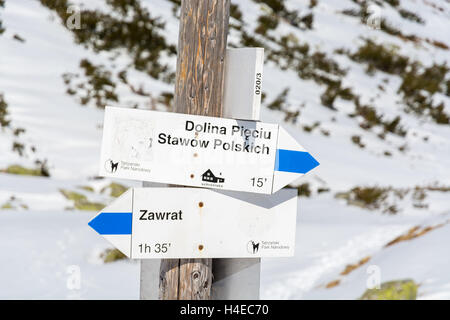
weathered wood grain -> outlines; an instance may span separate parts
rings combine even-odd
[[[181,7],[175,91],[174,112],[221,117],[223,108],[224,70],[228,29],[230,0],[183,0]],[[212,259],[185,259],[175,260],[163,259],[161,263],[160,278],[160,299],[180,299],[207,300],[211,298],[212,269]]]
[[[179,300],[209,300],[211,297],[212,269],[212,259],[181,259],[179,271],[180,272],[179,295]]]
[[[180,259],[162,259],[160,269],[159,294],[159,300],[178,300],[178,296],[179,292],[178,293],[179,281],[179,273]]]
[[[223,107],[224,71],[229,15],[229,0],[183,0],[181,10],[176,80],[175,91],[175,112],[213,116],[221,116]]]

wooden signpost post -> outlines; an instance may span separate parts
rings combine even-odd
[[[213,0],[209,1],[183,0],[181,6],[178,47],[174,112],[221,117],[223,110],[224,72],[225,63],[229,18],[230,0]],[[212,273],[212,259],[163,259],[161,263],[160,280],[160,299],[194,299],[199,300],[210,299],[211,295]]]

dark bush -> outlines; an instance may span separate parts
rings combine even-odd
[[[77,43],[91,49],[95,52],[106,52],[121,51],[125,50],[133,61],[133,67],[138,70],[145,72],[155,79],[163,79],[170,71],[168,66],[160,64],[159,59],[163,52],[170,56],[176,54],[175,46],[167,44],[162,33],[165,25],[160,18],[153,18],[146,8],[142,7],[139,0],[106,0],[107,4],[114,13],[113,15],[93,10],[83,10],[81,14],[82,16],[82,27],[79,29],[67,29],[73,33]],[[63,25],[66,27],[66,21],[70,15],[67,11],[67,7],[71,4],[66,0],[40,0],[41,4],[56,12],[60,18]]]
[[[413,12],[407,10],[402,8],[401,7],[398,11],[401,16],[406,19],[420,24],[424,24],[425,22],[423,19]]]
[[[8,118],[8,105],[6,102],[2,93],[0,93],[0,127],[7,127],[10,125],[10,121]]]
[[[5,30],[2,24],[2,20],[0,18],[0,36]],[[5,1],[4,0],[0,0],[0,8],[3,8],[5,3]]]
[[[80,60],[80,67],[83,71],[84,79],[80,80],[80,74],[67,73],[62,76],[67,87],[67,93],[78,97],[79,101],[82,105],[86,105],[92,100],[94,101],[96,106],[103,109],[109,102],[118,102],[119,100],[118,96],[115,91],[116,85],[112,80],[112,75],[110,71],[106,70],[103,65],[94,65],[86,59]]]
[[[276,29],[278,25],[278,19],[276,16],[272,15],[263,15],[258,18],[258,25],[255,30],[255,32],[264,35],[266,35],[268,30]]]
[[[272,110],[282,110],[286,103],[286,100],[289,93],[290,88],[285,88],[267,107]]]
[[[404,72],[409,63],[409,58],[399,55],[394,48],[389,48],[383,45],[379,45],[369,39],[366,39],[365,44],[359,48],[357,52],[349,56],[356,61],[366,63],[368,66],[368,71],[372,72],[376,69],[387,73],[400,75]]]

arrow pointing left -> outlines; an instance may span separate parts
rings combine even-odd
[[[243,194],[197,188],[135,188],[128,191],[103,210],[89,222],[89,225],[128,257],[141,259],[152,258],[190,258],[251,257],[285,257],[294,255],[297,202],[297,191],[293,189],[284,189],[273,195]]]
[[[132,188],[123,194],[111,204],[106,207],[93,218],[88,224],[92,228],[128,257],[131,257],[131,245],[132,223],[132,212],[133,190]]]
[[[99,234],[104,235],[130,235],[132,232],[132,212],[101,212],[94,219],[89,222],[89,226],[96,230]]]

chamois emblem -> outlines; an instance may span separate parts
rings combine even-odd
[[[249,253],[255,254],[259,251],[259,247],[260,243],[258,242],[256,242],[252,240],[248,242],[247,249]]]
[[[105,168],[107,172],[113,173],[117,171],[119,162],[114,162],[114,161],[110,159],[105,162]]]

